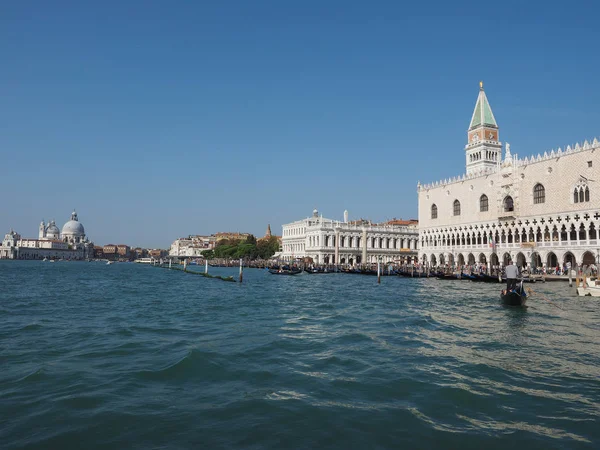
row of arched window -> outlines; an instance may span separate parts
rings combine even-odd
[[[593,222],[588,225],[581,223],[577,227],[575,224],[558,226],[530,227],[504,229],[493,232],[489,231],[468,231],[456,233],[428,234],[421,238],[421,248],[444,246],[485,245],[492,242],[497,244],[508,243],[549,242],[558,242],[579,241],[596,240],[600,234]]]
[[[586,185],[584,190],[584,187],[575,188],[573,196],[574,203],[590,202],[590,194],[589,189]]]
[[[545,187],[539,183],[533,187],[533,203],[538,204],[545,203]],[[574,195],[574,203],[589,201],[590,196],[588,187],[586,185],[585,191],[583,187],[575,188]],[[503,201],[503,208],[504,212],[514,212],[514,202],[512,196],[506,196]],[[487,212],[489,209],[489,200],[486,194],[482,194],[479,201],[480,205],[480,212]],[[453,215],[458,217],[461,213],[461,206],[459,200],[455,200],[453,204]],[[436,204],[433,204],[431,208],[431,218],[435,220],[438,216],[438,209]]]

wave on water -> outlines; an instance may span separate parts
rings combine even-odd
[[[205,381],[216,380],[220,381],[235,380],[235,371],[230,370],[224,357],[214,352],[202,351],[195,349],[191,349],[183,357],[172,363],[157,369],[144,370],[137,372],[137,377],[144,380],[169,382],[196,381]]]

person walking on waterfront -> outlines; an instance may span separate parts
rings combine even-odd
[[[519,270],[517,266],[513,264],[512,260],[509,260],[507,265],[505,269],[507,280],[507,292],[515,289],[517,282],[517,278],[519,274]]]

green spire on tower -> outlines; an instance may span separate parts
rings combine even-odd
[[[483,87],[483,82],[480,82],[480,90],[470,125],[469,130],[473,129],[480,126],[485,126],[498,127],[493,114],[488,100]]]

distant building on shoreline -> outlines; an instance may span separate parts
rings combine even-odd
[[[418,185],[419,219],[419,260],[430,265],[462,265],[479,263],[494,266],[506,264],[510,258],[520,266],[552,268],[565,263],[578,264],[592,264],[600,260],[600,243],[598,232],[600,225],[600,142],[596,139],[531,157],[522,159],[513,154],[507,142],[503,159],[498,127],[482,85],[468,131],[468,140],[465,147],[466,175],[428,184]]]
[[[178,238],[172,243],[169,251],[168,256],[175,257],[201,257],[203,251],[211,250],[215,248],[217,241],[217,236],[211,236],[191,235],[186,238]]]
[[[217,242],[225,239],[230,240],[244,240],[248,238],[251,234],[250,233],[228,232],[218,232],[213,235],[216,239]]]
[[[344,215],[344,221],[337,221],[323,218],[315,208],[311,217],[283,225],[282,245],[283,251],[280,257],[284,260],[289,261],[299,258],[311,257],[316,264],[347,264],[351,265],[369,263],[383,262],[410,263],[417,260],[418,224],[417,220],[405,221],[395,220],[379,224],[375,224],[365,220],[348,221],[347,210]]]
[[[64,224],[61,232],[53,220],[46,224],[43,220],[39,227],[38,239],[24,238],[13,230],[6,234],[0,246],[0,259],[57,259],[80,260],[94,257],[94,245],[86,237],[83,225],[79,222],[77,213],[73,211],[70,220]]]

